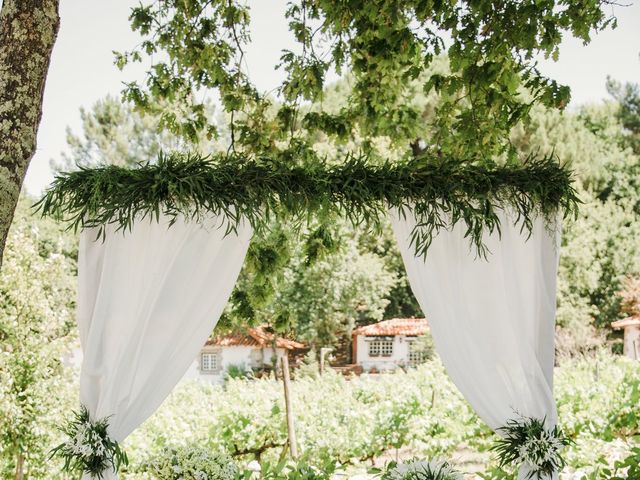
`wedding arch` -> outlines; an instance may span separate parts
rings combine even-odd
[[[435,346],[450,377],[481,418],[502,437],[497,448],[503,461],[519,465],[519,478],[555,478],[563,463],[559,452],[566,440],[558,430],[553,390],[555,298],[561,217],[575,213],[577,201],[571,182],[571,171],[551,157],[515,164],[480,166],[452,159],[418,157],[402,162],[373,165],[365,157],[351,156],[337,166],[318,161],[311,166],[285,160],[247,159],[234,154],[209,156],[171,154],[135,169],[108,166],[60,174],[38,205],[43,214],[55,217],[82,231],[79,256],[78,324],[84,357],[81,374],[80,402],[83,409],[76,421],[86,433],[71,430],[71,439],[59,447],[68,462],[79,464],[86,477],[117,478],[118,463],[126,457],[118,444],[155,411],[182,376],[219,319],[242,266],[252,235],[266,228],[274,217],[288,216],[302,220],[312,212],[346,216],[353,224],[376,228],[385,217],[390,218],[415,296],[430,320]],[[91,431],[103,440],[98,454],[91,446]]]

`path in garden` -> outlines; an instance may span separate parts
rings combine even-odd
[[[480,478],[475,474],[482,472],[489,460],[490,456],[488,453],[483,453],[470,449],[464,444],[459,446],[452,456],[451,459],[460,470],[465,473],[465,478],[472,479]]]

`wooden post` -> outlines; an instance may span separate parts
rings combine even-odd
[[[281,360],[282,364],[282,373],[284,389],[288,436],[288,440],[291,456],[295,461],[298,456],[294,420],[291,397],[290,384],[290,377],[288,357],[288,353],[284,354]]]
[[[320,374],[323,374],[325,370],[325,360],[326,354],[330,353],[333,349],[334,348],[326,347],[322,347],[320,350]]]

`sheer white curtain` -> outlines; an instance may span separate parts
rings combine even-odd
[[[198,223],[180,218],[170,228],[168,218],[161,217],[160,222],[145,220],[137,221],[130,232],[116,232],[108,226],[104,243],[91,228],[82,233],[79,256],[78,320],[83,356],[80,384],[80,400],[88,409],[93,419],[110,417],[110,436],[120,442],[154,412],[187,370],[214,327],[226,304],[243,263],[252,233],[250,226],[241,223],[236,232],[226,236],[219,217]],[[105,479],[118,478],[113,472],[106,472]]]
[[[554,333],[556,298],[556,277],[560,236],[547,230],[543,218],[536,218],[532,235],[528,238],[505,212],[500,213],[502,237],[495,233],[484,237],[490,251],[487,260],[478,257],[465,236],[465,224],[461,222],[450,230],[443,230],[434,238],[426,258],[416,257],[409,237],[417,221],[409,211],[405,218],[397,211],[392,211],[390,216],[412,289],[429,322],[436,348],[450,377],[481,418],[495,430],[519,414],[529,417],[546,418],[548,428],[556,424],[557,416],[553,393]],[[520,471],[520,477],[524,479],[528,472]]]

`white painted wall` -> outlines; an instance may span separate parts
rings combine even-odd
[[[363,335],[356,336],[357,349],[356,356],[356,363],[362,366],[363,370],[367,372],[374,368],[379,371],[387,371],[396,369],[398,366],[409,363],[409,348],[410,342],[406,336],[393,336],[393,352],[391,356],[387,357],[380,356],[374,357],[369,357],[369,345],[370,341],[366,341],[367,337]],[[414,337],[408,337],[413,339]],[[368,337],[370,339],[373,337]]]
[[[228,346],[226,347],[205,347],[192,362],[182,380],[199,380],[213,384],[222,384],[224,381],[225,372],[230,365],[244,366],[248,371],[253,368],[268,367],[273,366],[274,349],[270,347],[262,349],[257,347],[243,346]],[[220,368],[216,373],[202,372],[200,366],[201,359],[200,354],[204,351],[216,352],[219,356]],[[64,365],[68,367],[80,369],[82,362],[82,352],[79,346],[77,346],[64,356],[62,360]],[[276,351],[278,361],[285,355],[286,350],[279,347]]]
[[[248,370],[254,368],[267,367],[273,364],[274,348],[265,348],[261,349],[257,347],[243,346],[227,346],[225,347],[204,347],[201,353],[206,352],[217,353],[220,367],[216,373],[202,372],[200,366],[200,354],[194,360],[182,380],[199,380],[214,384],[222,384],[224,381],[225,372],[230,365],[242,366]],[[278,359],[285,355],[285,349],[277,348],[276,352]]]

